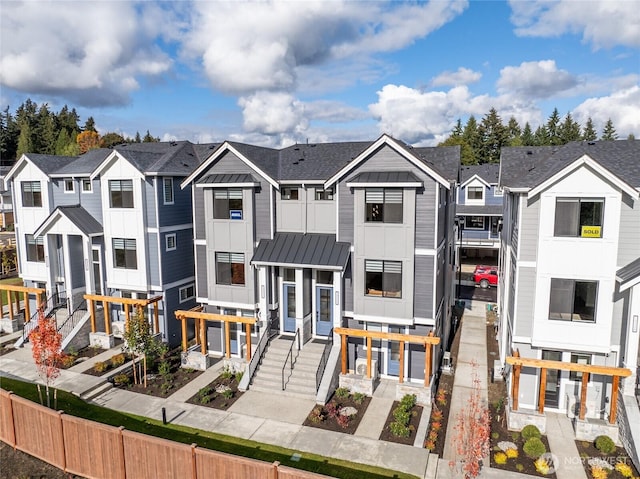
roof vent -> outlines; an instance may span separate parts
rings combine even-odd
[[[293,163],[294,165],[298,165],[300,163],[298,161],[294,161]]]
[[[527,155],[531,155],[534,153],[530,150],[528,150],[527,153]]]
[[[177,144],[177,142],[173,141],[171,141],[170,144],[172,146],[176,146]]]
[[[214,144],[212,145],[210,145],[209,147],[210,151],[211,149],[215,149],[216,145]]]
[[[595,145],[597,143],[594,141],[589,141],[587,144],[591,146]]]

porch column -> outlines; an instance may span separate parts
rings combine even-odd
[[[105,327],[105,333],[108,335],[112,334],[111,333],[111,317],[109,308],[109,304],[107,301],[103,301],[103,315]]]
[[[520,371],[521,366],[519,365],[513,365],[512,382],[511,386],[512,386],[511,396],[512,398],[512,409],[517,412],[518,408],[519,386]]]
[[[65,289],[70,310],[73,311],[75,308],[75,304],[73,296],[72,280],[71,275],[71,262],[69,244],[69,235],[65,234],[62,235],[63,247],[64,275]]]
[[[538,410],[539,414],[543,414],[544,412],[545,395],[546,385],[546,375],[547,369],[543,367],[540,371],[539,395],[538,402]]]
[[[95,302],[89,298],[88,303],[88,304],[90,312],[91,326],[91,332],[94,333],[96,332],[96,327],[95,306]],[[106,321],[105,319],[105,323],[106,325]]]
[[[425,365],[424,386],[428,388],[430,381],[431,372],[432,354],[432,350],[433,346],[430,342],[425,342]]]
[[[96,294],[96,290],[95,285],[93,279],[93,260],[91,244],[91,239],[83,236],[82,240],[84,264],[85,288],[85,293],[89,293]]]
[[[258,294],[259,314],[258,318],[261,322],[262,327],[266,329],[269,327],[269,288],[267,271],[268,267],[264,266],[260,266],[258,269],[258,288],[259,290]],[[268,333],[268,331],[262,331],[262,334]]]
[[[158,301],[157,301],[153,303],[154,319],[154,328],[153,330],[154,334],[158,334],[159,330],[159,312]]]
[[[343,314],[342,295],[342,275],[343,273],[339,271],[335,271],[333,274],[333,296],[332,300],[333,304],[333,328],[340,327]],[[337,339],[334,332],[334,340]]]
[[[371,374],[372,352],[372,341],[371,336],[367,336],[366,340],[367,346],[367,379],[371,379]]]
[[[8,290],[7,291],[6,290],[9,313],[9,317],[12,322],[14,318],[13,309],[12,291]]]
[[[247,323],[245,325],[246,338],[247,352],[247,361],[251,361],[251,324]]]
[[[401,385],[404,381],[404,355],[405,343],[404,341],[400,341],[399,346],[399,382]]]
[[[586,411],[587,389],[589,374],[588,372],[582,372],[581,393],[580,400],[579,419],[584,421]]]
[[[12,292],[16,307],[16,314],[20,314],[20,295],[18,291],[13,291],[15,292]]]
[[[2,296],[2,294],[0,294],[0,317],[3,317],[4,315],[4,306]],[[28,317],[25,318],[25,324],[27,321],[28,323],[30,318]]]
[[[207,339],[206,330],[206,320],[201,318],[200,323],[200,330],[201,352],[203,355],[207,355],[207,342],[206,337]]]
[[[182,348],[185,353],[187,350],[187,321],[186,317],[182,317],[181,319],[181,323],[182,343]]]
[[[30,311],[29,296],[29,292],[25,291],[24,294],[24,308],[25,313],[24,315],[26,321],[26,318],[30,318]]]
[[[226,358],[230,358],[230,353],[231,355],[230,348],[231,343],[230,338],[230,326],[228,321],[224,321],[225,339],[225,354]]]
[[[612,381],[612,389],[610,410],[609,421],[612,425],[616,423],[617,412],[618,392],[619,386],[619,382],[620,376],[613,376]]]
[[[124,304],[125,308],[125,332],[128,331],[130,319],[130,305],[127,303]]]
[[[347,335],[345,334],[341,334],[341,372],[343,375],[347,373]]]

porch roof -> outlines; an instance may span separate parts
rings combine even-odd
[[[330,234],[276,233],[274,239],[260,241],[251,261],[256,266],[267,265],[293,267],[302,267],[343,271],[349,258],[350,250],[350,244],[345,242],[337,242],[335,236]]]
[[[640,258],[637,259],[621,268],[617,270],[616,274],[616,278],[620,284],[620,291],[623,291],[631,287],[640,282]]]
[[[497,216],[502,217],[503,213],[503,205],[456,205],[456,215],[475,216]]]
[[[80,205],[70,205],[68,206],[57,206],[54,210],[36,230],[33,236],[41,236],[51,229],[61,217],[66,217],[78,230],[81,235],[88,237],[99,236],[103,234],[103,227],[95,218]]]

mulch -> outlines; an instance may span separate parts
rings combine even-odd
[[[0,356],[13,352],[15,349],[13,346],[13,344],[3,344],[1,345],[0,346]]]
[[[393,414],[393,412],[400,402],[395,400],[385,422],[383,429],[380,435],[379,440],[406,445],[413,445],[415,441],[418,428],[423,410],[423,406],[415,405],[411,410],[411,416],[409,424],[410,435],[406,437],[395,436],[391,431],[390,424],[395,421]]]
[[[338,398],[334,393],[327,405],[323,406],[318,405],[313,408],[303,425],[335,432],[339,432],[347,434],[354,434],[358,427],[366,411],[371,400],[371,397],[365,397],[360,404],[356,403],[352,394],[345,398]],[[356,415],[350,419],[345,428],[338,423],[337,416],[330,414],[332,408],[340,409],[345,407],[353,407],[358,411]],[[311,419],[315,411],[319,411],[319,416],[323,419],[315,422]]]
[[[575,440],[580,457],[584,460],[582,461],[586,474],[589,479],[595,479],[591,473],[591,469],[588,463],[588,458],[599,458],[604,460],[613,466],[618,462],[623,462],[631,467],[633,471],[633,477],[640,477],[640,474],[633,464],[626,451],[623,447],[617,447],[615,452],[611,454],[606,454],[602,453],[595,447],[594,442]],[[614,469],[609,472],[606,479],[624,479],[624,476],[618,471]]]
[[[195,395],[188,399],[188,403],[222,410],[226,410],[238,400],[244,393],[238,390],[238,382],[235,376],[225,377],[221,375],[202,389]],[[216,389],[225,386],[231,389],[232,397],[226,397],[221,393],[216,391]]]

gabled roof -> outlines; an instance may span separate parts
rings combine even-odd
[[[335,235],[328,234],[276,233],[274,239],[261,239],[251,260],[251,264],[258,265],[275,265],[293,267],[310,267],[331,270],[343,271],[346,266],[350,253],[350,244],[345,242],[337,242]]]
[[[616,273],[616,278],[620,285],[619,290],[623,291],[631,287],[640,282],[640,258],[637,259],[623,267],[619,269]]]
[[[531,190],[542,185],[547,181],[564,172],[578,161],[591,162],[591,166],[599,167],[609,173],[622,188],[640,190],[640,140],[620,140],[616,141],[580,142],[572,142],[562,146],[532,147],[507,147],[502,149],[501,159],[500,186],[513,190]]]
[[[12,178],[25,162],[30,162],[39,169],[46,175],[49,175],[59,169],[73,162],[77,157],[51,155],[28,153],[24,153],[16,162],[7,173],[5,176],[5,181],[8,181]]]
[[[58,206],[53,211],[35,231],[33,236],[42,236],[44,232],[50,228],[61,216],[66,217],[71,223],[75,225],[80,233],[86,237],[99,236],[103,234],[103,227],[95,218],[80,205],[71,205],[69,206]]]
[[[487,163],[479,165],[463,165],[460,169],[460,177],[461,187],[463,187],[473,179],[476,177],[488,185],[498,184],[500,164],[498,163]]]
[[[340,143],[296,144],[280,151],[280,172],[278,178],[283,181],[325,180],[344,167],[369,146],[372,142],[344,142]]]
[[[103,148],[90,150],[84,154],[74,159],[74,161],[63,166],[50,174],[51,177],[75,177],[90,176],[93,171],[103,162],[112,151],[111,149]]]

